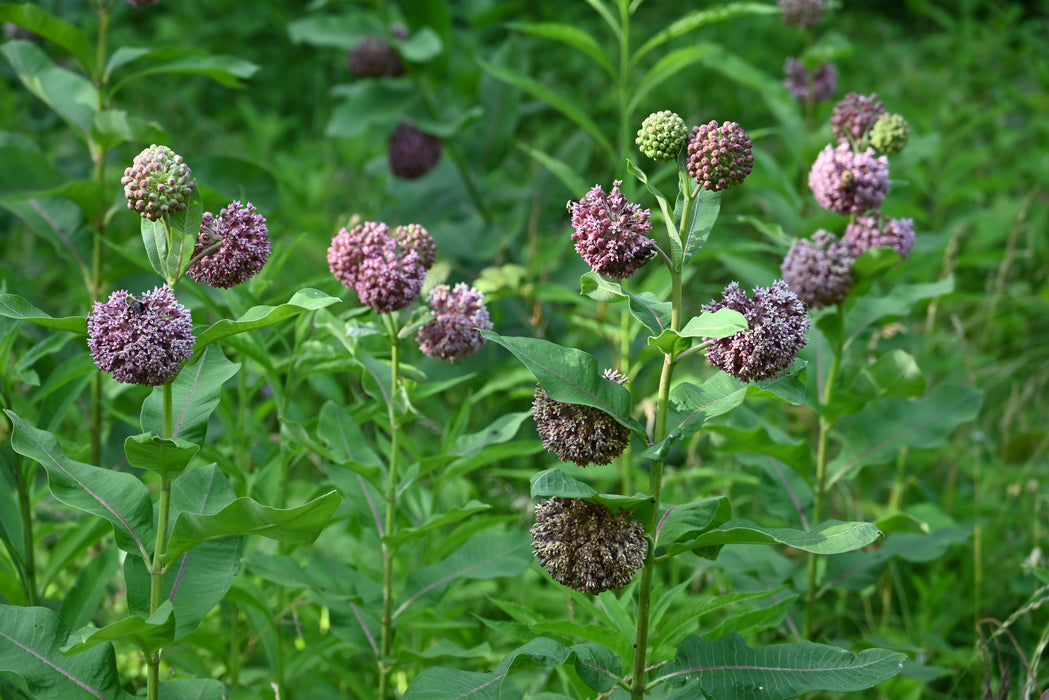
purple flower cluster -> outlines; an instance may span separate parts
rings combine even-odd
[[[446,285],[438,285],[428,295],[428,304],[434,319],[420,328],[417,338],[420,348],[426,355],[452,362],[458,362],[475,353],[486,342],[477,329],[489,330],[493,327],[481,292],[463,283],[457,283],[453,289]]]
[[[389,41],[379,36],[366,36],[358,46],[349,51],[347,61],[348,68],[356,77],[367,78],[396,77],[405,74],[405,68],[398,53]]]
[[[742,313],[748,323],[748,329],[724,338],[704,339],[710,343],[706,358],[715,366],[743,382],[759,381],[776,377],[788,369],[798,353],[807,343],[806,335],[811,325],[804,305],[781,279],[766,288],[757,287],[751,300],[735,281],[725,288],[722,299],[702,306],[702,312],[713,312],[725,307]]]
[[[860,216],[846,227],[842,241],[848,248],[854,258],[871,248],[882,247],[894,249],[903,259],[908,256],[914,244],[915,236],[913,218],[889,219],[882,224],[879,215]]]
[[[630,441],[630,431],[606,412],[590,406],[560,402],[550,398],[540,385],[536,387],[533,404],[533,417],[540,437],[545,447],[563,461],[585,466],[590,464],[607,465],[625,450]],[[605,379],[623,384],[628,380],[625,376],[617,372],[605,372]]]
[[[784,68],[785,77],[784,85],[793,96],[802,102],[820,102],[830,99],[833,95],[837,88],[838,71],[833,64],[826,62],[820,64],[812,73],[806,69],[802,60],[791,56],[786,61]]]
[[[818,203],[826,209],[844,215],[861,214],[871,209],[878,209],[888,193],[890,184],[887,157],[877,155],[869,148],[860,154],[852,151],[848,144],[841,144],[836,148],[828,145],[819,154],[810,171],[809,185]]]
[[[175,154],[170,148],[154,144],[143,150],[134,158],[132,166],[126,168],[121,180],[129,208],[144,218],[155,221],[168,214],[183,210],[196,184],[191,178],[191,170],[184,162],[182,156]]]
[[[229,288],[245,281],[260,271],[267,261],[271,251],[266,221],[250,202],[242,205],[240,201],[235,200],[221,210],[217,218],[210,212],[205,213],[193,255],[196,260],[186,271],[187,276],[198,282],[221,288]]]
[[[530,533],[533,538],[533,550],[538,561],[556,581],[574,590],[593,594],[624,588],[644,565],[647,549],[644,525],[634,519],[629,511],[613,512],[606,506],[577,499],[553,498],[539,502],[536,508],[536,522]]]
[[[344,286],[357,292],[361,302],[380,314],[404,308],[418,297],[427,273],[417,250],[400,245],[385,223],[365,222],[350,229],[342,228],[332,240],[327,256],[330,271]]]
[[[814,26],[820,22],[826,6],[826,0],[778,0],[778,5],[783,14],[784,23],[803,29]]]
[[[876,92],[867,97],[854,92],[850,92],[834,106],[831,121],[832,131],[839,144],[859,145],[877,121],[886,111],[882,103],[878,98]]]
[[[818,229],[810,239],[796,239],[781,266],[782,278],[789,288],[810,308],[819,308],[835,304],[843,300],[852,288],[851,266],[854,259],[848,246],[826,230]]]
[[[427,174],[439,163],[443,148],[441,140],[435,136],[428,134],[403,121],[389,137],[388,162],[390,170],[396,177],[407,180],[417,179]]]
[[[719,127],[717,121],[712,120],[707,125],[694,126],[688,140],[686,165],[689,174],[705,190],[720,191],[742,183],[746,176],[751,173],[753,163],[752,142],[744,130],[735,122],[726,122]]]
[[[596,273],[619,279],[630,277],[656,255],[656,244],[647,234],[651,227],[650,210],[641,208],[638,204],[628,203],[619,186],[622,181],[616,180],[610,193],[606,195],[600,185],[595,185],[579,202],[570,202],[571,220],[574,230],[572,237],[577,252]]]
[[[171,381],[192,354],[194,342],[191,315],[187,308],[178,303],[171,289],[165,285],[137,297],[124,290],[118,290],[112,293],[106,302],[95,302],[87,319],[88,347],[98,368],[124,383],[157,386]]]

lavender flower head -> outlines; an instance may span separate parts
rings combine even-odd
[[[845,299],[853,284],[851,269],[853,259],[848,246],[826,230],[818,229],[810,239],[795,239],[781,266],[783,281],[810,309],[833,305]]]
[[[675,113],[668,110],[665,110],[651,114],[645,118],[635,140],[641,152],[653,160],[662,162],[674,160],[686,144],[689,132],[683,119]]]
[[[735,281],[725,287],[722,300],[703,305],[702,312],[713,312],[725,307],[743,313],[749,328],[724,338],[704,339],[710,343],[706,358],[715,366],[743,382],[759,381],[779,376],[789,368],[798,353],[807,343],[806,335],[811,325],[804,305],[782,279],[765,288],[757,287],[751,300]]]
[[[555,580],[573,590],[594,594],[624,588],[643,566],[647,552],[644,525],[634,519],[629,511],[613,512],[606,506],[577,499],[553,498],[539,502],[536,508],[536,522],[530,533],[533,538],[533,548],[536,558]]]
[[[560,402],[550,398],[540,385],[536,387],[533,404],[533,416],[539,436],[547,450],[554,453],[561,460],[583,466],[591,464],[606,465],[625,450],[630,441],[630,431],[606,412],[590,406]],[[625,376],[616,372],[606,373],[604,378],[622,384],[628,380]]]
[[[424,132],[407,123],[401,123],[390,136],[388,150],[388,162],[390,170],[396,177],[407,180],[418,179],[432,170],[439,162],[443,147],[440,139]]]
[[[398,53],[388,40],[378,36],[366,36],[358,46],[349,51],[347,61],[348,68],[354,75],[363,78],[395,77],[404,75],[405,68]]]
[[[802,29],[812,27],[819,23],[825,10],[826,0],[778,0],[778,5],[783,14],[784,23]]]
[[[98,368],[123,383],[157,386],[170,382],[193,353],[192,316],[187,308],[178,303],[171,289],[165,285],[136,297],[124,290],[118,290],[112,293],[106,302],[95,302],[87,319],[88,347]]]
[[[688,140],[686,165],[689,175],[706,190],[720,191],[742,183],[746,176],[750,174],[753,165],[752,142],[744,130],[735,122],[726,122],[719,127],[717,121],[712,120],[707,125],[694,126]]]
[[[184,162],[182,156],[175,154],[170,148],[154,144],[143,150],[134,158],[132,166],[126,168],[121,180],[129,208],[145,218],[155,222],[167,214],[183,210],[196,184],[191,178],[191,170]]]
[[[880,225],[879,216],[860,216],[846,227],[842,240],[848,247],[852,256],[857,257],[870,248],[884,247],[894,249],[903,259],[908,256],[914,244],[915,236],[913,219],[909,218],[887,220],[884,225]]]
[[[868,96],[864,96],[854,92],[850,92],[834,106],[831,121],[832,131],[839,144],[859,144],[871,129],[880,116],[885,114],[885,108],[875,92]]]
[[[872,209],[879,209],[888,192],[890,184],[887,158],[883,156],[876,157],[873,150],[869,148],[861,153],[854,153],[847,144],[841,144],[836,148],[829,145],[822,150],[813,165],[809,175],[809,185],[818,203],[826,209],[843,215],[860,214]]]
[[[788,57],[785,63],[784,70],[785,76],[784,85],[793,96],[802,102],[820,102],[830,99],[833,95],[837,88],[838,71],[833,64],[826,62],[821,63],[814,71],[810,72],[806,69],[802,60],[794,57]]]
[[[350,229],[342,228],[333,239],[327,255],[330,271],[344,286],[357,292],[361,302],[380,314],[404,308],[418,297],[425,279],[426,270],[418,253],[414,250],[398,246],[397,240],[391,236],[387,224],[366,221]]]
[[[481,291],[460,282],[453,289],[446,285],[438,285],[428,295],[428,303],[434,319],[421,327],[417,335],[420,348],[426,355],[451,362],[458,362],[475,353],[486,342],[477,329],[489,330],[493,328]]]
[[[397,241],[400,246],[413,250],[418,254],[425,269],[429,270],[435,262],[437,249],[436,244],[431,234],[422,225],[412,224],[397,226],[392,233],[393,238]]]
[[[217,218],[209,212],[205,213],[194,251],[193,257],[203,256],[185,271],[191,279],[214,287],[229,288],[249,279],[260,271],[267,261],[271,251],[266,221],[250,202],[243,205],[237,199],[221,210]]]
[[[622,181],[616,180],[610,193],[606,196],[600,185],[595,185],[579,202],[568,202],[574,231],[572,237],[577,252],[594,271],[609,277],[621,279],[630,277],[656,255],[656,243],[646,235],[651,226],[649,209],[643,209],[637,204],[627,202],[619,187]]]

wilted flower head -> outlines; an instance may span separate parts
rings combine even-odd
[[[803,102],[807,102],[810,98],[814,102],[820,102],[830,99],[833,95],[837,88],[838,71],[834,65],[828,62],[823,62],[811,73],[806,69],[803,61],[794,57],[788,57],[785,63],[784,70],[786,77],[783,84],[794,97]]]
[[[572,237],[577,252],[594,271],[609,277],[621,279],[629,277],[656,255],[656,243],[646,235],[651,226],[649,209],[643,209],[637,204],[627,202],[619,187],[622,181],[616,180],[610,193],[606,196],[600,185],[595,185],[579,202],[570,202],[571,220],[574,230]]]
[[[266,222],[250,202],[243,205],[237,199],[221,210],[217,218],[209,212],[205,213],[194,251],[193,257],[203,256],[187,269],[186,273],[191,279],[215,287],[228,288],[244,282],[260,271],[267,261],[271,251]]]
[[[675,159],[686,143],[689,132],[683,119],[669,109],[651,114],[645,118],[635,140],[641,152],[650,158],[657,161],[670,161]]]
[[[748,324],[748,329],[724,338],[708,339],[710,345],[706,356],[712,364],[741,381],[759,381],[776,377],[788,369],[798,353],[807,343],[806,337],[810,324],[804,305],[781,279],[766,288],[757,287],[751,300],[735,281],[727,286],[720,301],[714,301],[701,307],[703,312],[712,312],[724,308],[730,308],[743,314]]]
[[[151,145],[134,158],[133,165],[125,169],[124,175],[121,180],[129,208],[149,220],[156,221],[167,214],[183,210],[196,184],[191,178],[191,171],[181,157],[165,146]]]
[[[452,362],[458,362],[475,353],[486,342],[477,329],[489,330],[493,328],[481,291],[460,282],[453,289],[446,285],[437,285],[428,295],[428,304],[434,319],[421,327],[417,335],[420,348],[426,355]]]
[[[440,139],[424,132],[407,123],[401,123],[391,135],[389,141],[388,162],[391,172],[397,177],[408,180],[418,179],[432,170],[439,162],[442,152],[442,143]]]
[[[897,153],[903,150],[909,139],[909,124],[902,115],[885,113],[881,115],[874,124],[870,133],[870,143],[879,152],[889,154]]]
[[[327,255],[330,271],[346,287],[357,291],[360,301],[380,314],[404,308],[418,297],[427,272],[415,250],[399,247],[385,223],[365,222],[350,229],[342,228],[333,239]]]
[[[870,248],[882,247],[894,249],[902,258],[906,258],[911,250],[915,239],[914,223],[912,218],[890,219],[881,226],[878,215],[857,217],[855,221],[846,226],[842,242],[848,246],[852,256],[857,257]]]
[[[781,266],[783,281],[810,308],[819,308],[836,304],[845,298],[852,287],[851,267],[853,260],[848,246],[826,230],[818,229],[810,239],[795,239]]]
[[[594,594],[624,588],[644,564],[647,551],[644,525],[634,519],[629,511],[613,512],[606,506],[581,500],[556,497],[542,501],[536,506],[536,524],[530,531],[534,541],[533,547],[536,558],[555,580],[573,590]]]
[[[868,96],[864,96],[854,92],[850,92],[834,106],[831,119],[832,131],[839,144],[859,144],[864,137],[871,129],[879,117],[885,113],[885,108],[875,92]]]
[[[778,5],[782,11],[784,22],[792,26],[803,29],[814,26],[821,20],[826,4],[826,0],[778,0]]]
[[[559,459],[582,466],[591,464],[606,465],[623,452],[629,443],[630,431],[606,412],[590,406],[560,402],[550,398],[541,386],[537,386],[533,403],[533,417],[540,437],[547,450],[556,454]],[[626,376],[616,373],[604,375],[607,380],[622,384],[626,382]]]
[[[436,259],[436,243],[430,233],[422,225],[414,224],[396,226],[392,235],[400,246],[416,251],[425,269],[430,270]]]
[[[686,164],[689,175],[706,190],[720,191],[742,183],[746,176],[750,174],[753,165],[752,142],[744,130],[736,122],[726,122],[719,127],[718,122],[712,120],[708,124],[693,127],[688,140],[687,151],[688,155]]]
[[[405,68],[395,48],[384,38],[377,36],[366,36],[358,46],[348,52],[347,66],[354,75],[365,78],[394,77],[404,75]]]
[[[829,210],[843,215],[860,214],[868,210],[879,208],[887,195],[890,186],[887,157],[883,156],[876,157],[873,150],[869,148],[861,153],[854,153],[846,143],[835,148],[829,145],[822,150],[813,165],[809,175],[809,186],[819,204]]]
[[[112,292],[107,302],[95,302],[87,319],[88,346],[95,363],[101,371],[109,373],[119,382],[155,386],[170,382],[192,354],[194,342],[191,315],[187,308],[178,303],[171,289],[165,285],[136,297],[124,290]]]

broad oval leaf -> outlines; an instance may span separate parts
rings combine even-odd
[[[698,535],[692,542],[692,548],[728,544],[779,544],[815,554],[826,555],[855,551],[871,544],[883,535],[873,523],[826,520],[810,530],[799,530],[787,528],[767,528],[746,520],[731,520],[714,529]]]
[[[711,497],[680,505],[670,506],[663,515],[657,528],[655,543],[656,548],[665,548],[669,556],[679,552],[694,549],[694,539],[699,535],[728,521],[731,516],[731,507],[726,497]],[[709,558],[717,555],[715,550]]]
[[[79,29],[32,3],[25,3],[18,5],[12,4],[0,5],[0,22],[10,22],[54,43],[69,52],[80,64],[86,73],[93,74],[95,51],[90,41]]]
[[[28,91],[45,103],[70,125],[74,133],[85,143],[89,142],[92,127],[99,102],[97,90],[87,78],[82,75],[56,65],[46,53],[32,42],[24,40],[11,40],[0,46],[0,50]]]
[[[170,472],[181,472],[200,449],[198,445],[179,438],[164,439],[153,433],[144,433],[139,435],[129,436],[125,441],[125,454],[131,466],[158,472],[166,478]]]
[[[71,332],[84,335],[87,333],[86,318],[81,316],[56,318],[37,308],[17,294],[0,294],[0,315],[17,320],[26,320],[42,326]]]
[[[179,437],[190,443],[203,444],[206,434],[207,422],[219,402],[222,385],[239,371],[240,364],[231,363],[223,354],[220,347],[206,348],[198,360],[191,364],[184,366],[172,383],[173,409],[172,437]],[[143,403],[140,418],[142,431],[164,435],[163,412],[163,387],[156,387]]]
[[[712,312],[704,312],[689,319],[681,330],[680,335],[686,337],[721,338],[730,336],[738,332],[748,330],[749,326],[744,315],[737,311],[727,308],[722,308]]]
[[[173,614],[173,606],[170,600],[164,600],[154,613],[146,618],[139,616],[130,616],[109,624],[102,628],[85,627],[73,633],[62,651],[68,654],[77,654],[103,643],[111,641],[127,641],[132,643],[147,657],[154,651],[173,642],[175,630],[175,620]]]
[[[588,485],[564,473],[558,469],[548,469],[538,473],[531,478],[531,499],[556,498],[577,499],[604,505],[613,510],[627,509],[633,511],[634,519],[646,524],[651,520],[652,500],[650,496],[638,493],[633,496],[617,494],[601,494]]]

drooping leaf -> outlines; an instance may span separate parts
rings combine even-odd
[[[86,318],[81,316],[56,318],[37,308],[17,294],[0,294],[0,315],[13,319],[29,321],[41,326],[63,330],[82,335],[87,334]]]
[[[8,22],[23,28],[59,46],[69,52],[78,62],[87,74],[93,74],[95,52],[88,38],[76,27],[55,16],[33,3],[25,3],[20,5],[12,4],[0,4],[0,22]]]
[[[691,679],[697,679],[704,692],[715,698],[733,698],[737,700],[791,700],[807,692],[819,690],[847,692],[869,688],[898,674],[906,658],[904,654],[881,649],[867,649],[857,654],[838,648],[806,641],[799,643],[749,648],[740,635],[732,634],[712,642],[696,636],[686,637],[679,647],[675,660],[662,670],[661,677],[671,684],[680,685]]]
[[[731,507],[726,497],[711,497],[680,505],[671,506],[661,518],[656,532],[655,543],[656,548],[665,550],[667,554],[673,555],[679,552],[695,549],[695,538],[701,534],[726,523],[731,516]],[[715,545],[712,550],[703,552],[702,555],[712,559],[718,553]]]
[[[141,562],[149,559],[154,545],[153,509],[148,491],[141,481],[131,474],[102,468],[78,462],[67,457],[54,434],[32,427],[12,411],[4,409],[13,424],[12,447],[16,452],[41,463],[47,472],[50,490],[53,496],[62,503],[105,519],[112,524],[118,546],[125,551],[139,555],[131,558]]]
[[[0,50],[28,91],[42,101],[69,124],[75,134],[84,142],[88,142],[99,102],[97,91],[90,81],[82,75],[56,65],[46,53],[32,42],[25,40],[10,40],[0,46]]]
[[[191,364],[184,366],[172,384],[173,410],[172,437],[181,439],[189,443],[200,444],[204,442],[208,420],[218,405],[222,384],[235,375],[241,366],[228,361],[218,346],[207,348],[198,360]],[[140,418],[142,432],[164,435],[163,414],[163,387],[156,387],[143,403]]]
[[[207,77],[226,87],[239,88],[243,86],[242,81],[250,78],[258,70],[259,66],[234,56],[210,54],[202,50],[171,46],[167,46],[140,53],[129,53],[117,60],[111,60],[107,70],[113,70],[130,65],[135,62],[142,62],[145,67],[123,75],[117,80],[111,82],[107,98],[111,101],[116,94],[131,82],[154,75],[198,75]]]
[[[65,656],[60,649],[69,635],[68,629],[52,611],[46,608],[0,605],[0,670],[20,677],[36,698],[68,698],[78,700],[129,700],[134,697],[122,689],[113,646],[105,644],[80,654]]]
[[[158,472],[165,478],[173,471],[177,473],[183,470],[200,449],[198,445],[179,438],[165,439],[158,436],[154,433],[144,433],[139,435],[129,436],[125,441],[125,454],[130,465],[139,468]]]
[[[740,544],[780,544],[804,551],[822,555],[837,554],[856,550],[874,543],[882,534],[873,523],[826,520],[810,530],[799,530],[787,528],[767,528],[746,520],[731,520],[714,529],[698,535],[690,544],[694,548],[715,545]]]
[[[591,406],[607,413],[618,422],[641,435],[645,434],[644,427],[630,415],[630,395],[628,390],[620,384],[606,379],[598,372],[596,358],[578,349],[563,347],[551,342],[534,338],[501,336],[491,331],[479,331],[483,337],[508,349],[533,372],[550,398],[562,402]]]
[[[555,468],[536,473],[531,480],[531,496],[532,500],[555,498],[577,499],[606,506],[615,511],[626,509],[632,511],[635,520],[646,523],[652,518],[651,497],[639,493],[632,496],[617,494],[601,494],[588,485]]]
[[[146,618],[135,616],[124,618],[99,629],[88,627],[78,630],[70,636],[63,651],[68,654],[76,654],[106,642],[123,641],[133,643],[147,658],[154,650],[162,648],[173,641],[175,629],[175,622],[171,600],[165,600],[154,613]]]

